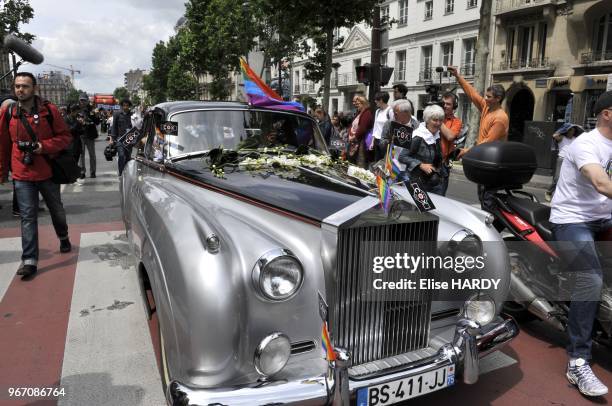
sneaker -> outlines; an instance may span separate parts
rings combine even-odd
[[[576,386],[581,393],[586,396],[602,396],[608,393],[608,388],[596,377],[587,361],[581,358],[569,361],[567,369],[566,376],[570,383]]]
[[[68,238],[60,240],[60,252],[62,253],[66,253],[71,251],[71,244]]]
[[[22,276],[22,279],[28,278],[34,275],[37,271],[37,266],[35,265],[23,265],[22,267],[18,269],[17,274],[18,275]]]

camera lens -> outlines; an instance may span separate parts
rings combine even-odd
[[[26,152],[24,155],[23,160],[23,164],[26,165],[31,165],[33,162],[33,157],[31,153],[30,152]]]

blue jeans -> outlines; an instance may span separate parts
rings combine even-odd
[[[38,244],[38,224],[37,220],[39,201],[38,195],[41,194],[48,208],[56,234],[60,240],[68,239],[68,229],[65,212],[61,199],[60,190],[60,185],[54,183],[50,180],[40,181],[25,181],[15,180],[15,189],[21,217],[22,251],[23,249],[22,260],[24,265],[37,265],[39,253]]]
[[[117,145],[118,161],[118,172],[121,177],[124,168],[127,163],[131,158],[132,147],[128,147],[130,148],[124,146],[121,142],[119,142],[115,145]]]
[[[595,244],[596,234],[612,227],[612,219],[599,220],[583,223],[553,224],[554,239],[558,241],[560,255],[572,277],[573,285],[567,330],[569,341],[567,352],[571,358],[582,358],[588,360],[591,356],[592,337],[593,327],[600,300],[603,283],[603,274],[601,264]],[[573,242],[571,245],[565,242]]]

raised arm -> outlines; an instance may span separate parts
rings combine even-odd
[[[477,90],[465,80],[454,66],[449,66],[448,70],[452,75],[456,77],[457,81],[473,104],[481,111],[483,110],[486,105],[485,99],[481,96]]]

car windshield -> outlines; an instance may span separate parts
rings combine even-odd
[[[170,158],[186,154],[211,150],[220,146],[229,150],[239,150],[256,149],[268,147],[287,147],[291,149],[296,148],[301,145],[305,145],[321,152],[327,152],[327,148],[320,133],[315,121],[307,117],[282,111],[277,112],[258,110],[202,110],[178,113],[170,117],[171,121],[178,123],[178,136],[169,136],[168,153]]]

